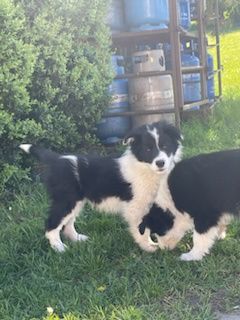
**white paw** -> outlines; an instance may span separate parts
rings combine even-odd
[[[201,260],[203,256],[198,255],[200,256],[193,255],[190,251],[189,253],[185,253],[180,256],[180,260],[183,261],[197,261]]]
[[[145,251],[149,252],[153,252],[157,251],[158,247],[154,246],[150,246],[146,248]]]
[[[226,233],[224,230],[223,232],[219,234],[218,239],[221,240],[225,239],[226,235]]]
[[[65,228],[63,232],[64,236],[74,242],[86,241],[88,239],[88,235],[87,237],[86,235],[77,233],[75,230]]]
[[[59,241],[60,242],[57,242],[53,244],[51,244],[52,249],[53,249],[57,252],[61,253],[65,251],[67,248],[67,247],[64,243]]]
[[[77,234],[76,241],[85,241],[89,239],[89,237],[83,234]]]
[[[157,251],[157,250],[159,247],[155,245],[147,244],[141,244],[143,243],[139,244],[140,248],[145,251],[149,252],[153,252]]]

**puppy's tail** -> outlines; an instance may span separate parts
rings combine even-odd
[[[53,162],[54,160],[58,159],[60,155],[50,150],[35,146],[31,144],[22,144],[18,146],[21,149],[25,152],[32,155],[37,158],[40,162],[47,164],[49,164]]]

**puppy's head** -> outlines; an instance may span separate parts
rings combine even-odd
[[[143,217],[141,224],[138,226],[140,234],[143,235],[147,227],[150,231],[150,235],[149,242],[163,249],[167,247],[169,246],[164,242],[166,240],[164,240],[167,236],[168,232],[173,228],[174,222],[175,217],[173,215],[169,210],[165,211],[161,208],[159,207],[155,204],[154,203],[148,214]]]
[[[137,128],[131,131],[124,139],[123,143],[130,146],[131,151],[136,158],[141,162],[148,164],[152,169],[160,173],[164,173],[169,171],[173,167],[175,162],[177,162],[181,159],[182,137],[178,129],[174,127],[174,126],[163,121],[159,121],[150,125],[145,125]]]

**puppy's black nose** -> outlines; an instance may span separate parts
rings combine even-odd
[[[159,168],[163,168],[165,164],[165,161],[163,160],[158,160],[157,162],[156,160],[156,164]]]
[[[155,243],[158,243],[158,241],[157,237],[155,233],[151,233],[150,236],[151,240]]]

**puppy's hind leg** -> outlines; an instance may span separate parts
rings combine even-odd
[[[181,260],[186,261],[201,260],[205,255],[209,253],[209,251],[213,245],[219,234],[219,230],[218,226],[215,226],[210,228],[207,232],[203,233],[199,233],[195,230],[194,229],[193,238],[193,248],[187,253],[182,254],[180,258]]]
[[[50,210],[50,215],[47,221],[46,226],[46,231],[45,235],[46,237],[49,241],[52,248],[56,251],[61,252],[65,251],[66,246],[62,241],[60,235],[60,233],[64,226],[67,225],[70,220],[75,216],[77,211],[76,208],[77,207],[81,208],[77,205],[77,201],[63,200],[57,200],[59,201],[53,200]]]
[[[71,212],[66,218],[69,217],[68,221],[65,224],[63,231],[64,236],[75,242],[80,241],[85,241],[89,238],[86,235],[77,233],[77,232],[74,225],[76,218],[82,209],[84,205],[84,201],[80,201],[76,203],[76,205]]]

